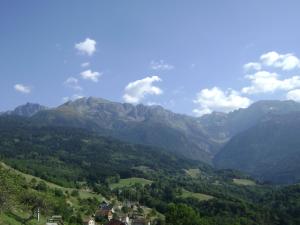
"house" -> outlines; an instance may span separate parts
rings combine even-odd
[[[90,217],[91,218],[85,218],[83,221],[83,225],[95,225],[96,224],[94,219]]]
[[[112,219],[114,220],[111,220],[107,223],[104,225],[125,225],[127,224],[121,221],[117,220]]]
[[[63,225],[63,223],[62,216],[58,215],[53,215],[52,217],[47,220],[46,225]]]
[[[97,210],[95,213],[95,217],[97,220],[101,220],[103,218],[107,218],[105,219],[111,220],[113,218],[113,214],[111,210],[109,209],[99,209],[101,210]]]
[[[104,207],[109,205],[109,203],[105,201],[103,201],[99,206],[100,209]]]
[[[113,214],[115,212],[113,206],[105,202],[102,202],[99,207],[100,210],[108,210],[112,211]]]
[[[122,215],[124,216],[119,216],[118,220],[119,219],[121,221],[126,224],[130,224],[130,218],[126,215]]]

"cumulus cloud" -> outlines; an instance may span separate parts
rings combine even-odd
[[[274,51],[272,51],[261,55],[260,59],[263,65],[272,67],[279,68],[283,70],[291,70],[296,68],[300,68],[300,60],[295,55],[291,53],[285,54],[280,54]]]
[[[100,77],[102,74],[98,72],[94,71],[94,72],[90,70],[88,70],[81,72],[80,75],[82,78],[82,79],[89,80],[94,82],[98,82]]]
[[[249,94],[265,93],[272,92],[270,93],[280,90],[284,90],[286,91],[294,89],[298,87],[300,87],[300,77],[298,76],[293,76],[289,78],[285,79],[279,79],[279,75],[277,73],[273,73],[266,71],[259,71],[254,74],[250,75],[247,75],[246,78],[247,79],[251,81],[251,85],[246,87],[242,88],[242,93]]]
[[[244,70],[247,71],[253,71],[253,70],[257,71],[262,69],[262,67],[260,63],[256,62],[250,62],[244,65]]]
[[[246,97],[241,96],[239,92],[232,90],[230,90],[224,91],[217,87],[214,87],[210,89],[204,89],[200,91],[197,95],[196,99],[193,102],[200,106],[192,111],[196,114],[196,115],[201,116],[205,114],[208,114],[214,111],[225,112],[229,112],[239,108],[244,108],[248,107],[251,103],[251,100]]]
[[[161,81],[160,77],[156,76],[150,76],[152,77],[147,77],[143,79],[134,81],[129,83],[125,88],[125,93],[123,96],[124,101],[130,103],[135,104],[139,103],[143,99],[144,99],[146,95],[160,95],[164,92],[158,87],[153,85],[154,82],[158,82]]]
[[[286,98],[289,100],[293,100],[299,102],[300,102],[300,89],[295,89],[290,91],[286,94]]]
[[[217,87],[210,89],[204,89],[199,92],[194,102],[200,106],[193,111],[198,115],[209,114],[213,111],[229,112],[235,109],[248,107],[251,103],[251,101],[246,95],[272,93],[279,91],[283,91],[286,92],[286,98],[291,100],[300,101],[300,76],[290,76],[282,78],[277,72],[270,72],[269,69],[278,69],[284,71],[289,71],[295,69],[300,68],[300,59],[291,53],[283,54],[274,51],[270,51],[261,55],[258,62],[250,62],[244,65],[244,70],[247,74],[244,78],[250,82],[250,84],[243,87],[240,92],[229,89],[224,91]]]
[[[79,84],[79,83],[78,79],[73,77],[69,77],[64,83],[65,86],[71,88],[75,90],[81,91],[82,89],[82,88]]]
[[[151,69],[154,70],[170,70],[174,69],[174,66],[166,63],[165,64],[164,60],[160,60],[158,61],[151,61],[150,66]]]
[[[77,49],[80,54],[89,55],[87,56],[92,56],[96,50],[96,41],[92,39],[88,38],[86,38],[85,41],[75,44],[75,49]]]
[[[22,84],[15,84],[14,87],[15,90],[21,93],[28,94],[31,92],[31,88]]]
[[[90,66],[90,63],[89,62],[85,62],[81,64],[81,67],[85,68],[86,67]]]

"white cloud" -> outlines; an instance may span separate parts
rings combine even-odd
[[[143,79],[134,81],[129,83],[125,88],[125,93],[123,96],[124,101],[130,103],[136,104],[140,102],[147,95],[160,95],[164,92],[158,87],[153,85],[154,82],[158,82],[161,81],[160,77],[156,76],[151,76],[153,77],[147,77]]]
[[[81,64],[81,67],[84,67],[82,68],[90,66],[90,63],[89,62],[85,62]]]
[[[94,71],[93,73],[91,70],[87,70],[82,72],[81,71],[80,75],[83,79],[88,80],[90,80],[94,82],[98,82],[99,78],[102,74],[99,74],[101,73]]]
[[[89,38],[86,38],[85,41],[75,44],[75,48],[80,52],[78,53],[85,54],[91,56],[93,55],[96,50],[96,41]]]
[[[148,102],[145,104],[148,106],[160,106],[163,104],[156,102],[150,102],[152,101]]]
[[[14,87],[15,90],[22,93],[27,94],[29,94],[31,92],[31,88],[22,84],[15,84]]]
[[[289,100],[293,100],[299,102],[300,102],[300,89],[295,89],[290,91],[286,94],[286,98]]]
[[[212,89],[204,89],[200,91],[197,95],[196,99],[193,102],[200,106],[192,111],[196,114],[196,115],[201,116],[205,114],[208,114],[214,111],[225,112],[229,112],[239,108],[244,108],[248,107],[251,103],[251,100],[246,97],[241,96],[237,91],[231,90],[224,91],[217,87],[213,87]]]
[[[166,63],[165,64],[164,60],[160,60],[158,61],[151,61],[150,66],[151,69],[154,70],[170,70],[174,69],[174,66]]]
[[[251,100],[243,95],[271,93],[278,91],[286,91],[286,98],[300,102],[300,76],[290,76],[282,78],[278,73],[265,70],[268,69],[279,69],[285,71],[300,68],[300,59],[291,53],[284,54],[280,54],[274,51],[272,51],[261,55],[259,61],[255,62],[250,62],[244,65],[244,71],[249,73],[245,77],[250,83],[249,85],[242,88],[240,92],[229,89],[224,91],[217,87],[210,89],[204,89],[199,92],[194,102],[200,106],[193,111],[198,115],[209,114],[213,111],[229,112],[235,109],[248,107],[251,103]]]
[[[277,73],[273,73],[266,71],[259,71],[254,74],[250,75],[247,75],[246,78],[251,81],[251,85],[247,87],[242,88],[242,93],[250,94],[276,92],[274,91],[282,90],[286,90],[286,91],[294,89],[298,87],[300,87],[300,78],[299,76],[295,76],[285,79],[281,80],[279,79],[279,75]]]
[[[79,84],[79,83],[78,79],[73,77],[69,77],[64,83],[65,86],[71,88],[75,90],[81,91],[82,89],[82,88]]]
[[[283,70],[291,70],[296,68],[300,68],[300,59],[295,56],[291,53],[285,54],[280,54],[274,51],[272,51],[261,55],[260,59],[261,59],[263,65],[277,68],[281,68]]]
[[[75,100],[82,98],[83,98],[86,96],[75,94],[70,97],[64,97],[62,98],[62,102],[65,102]]]
[[[254,62],[250,62],[244,65],[244,70],[246,71],[250,71],[255,70],[257,71],[262,69],[260,68],[262,68],[260,63]]]

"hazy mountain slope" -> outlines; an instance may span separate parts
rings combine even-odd
[[[42,111],[32,117],[32,121],[38,124],[47,124],[63,126],[67,126],[85,128],[99,133],[106,136],[111,136],[119,139],[136,143],[151,145],[162,147],[172,152],[179,153],[191,158],[205,161],[209,161],[217,150],[221,144],[217,141],[209,137],[203,129],[197,118],[189,116],[174,113],[159,106],[149,106],[139,105],[135,106],[130,104],[111,102],[103,99],[95,98],[83,98],[72,102],[68,102],[55,109]]]
[[[278,183],[295,183],[300,181],[300,140],[299,136],[300,124],[300,113],[291,113],[289,114],[273,116],[261,122],[255,126],[237,135],[230,140],[215,157],[214,162],[218,168],[230,168],[243,171],[263,180]]]
[[[260,122],[260,121],[273,115],[279,115],[286,114],[292,112],[300,112],[300,103],[292,101],[266,100],[264,101],[259,101],[254,103],[247,108],[243,109],[239,109],[234,111],[227,114],[223,113],[213,113],[199,118],[200,123],[203,125],[204,129],[208,132],[211,137],[228,139],[237,134],[255,125]]]
[[[6,112],[1,113],[0,115],[14,115],[26,117],[30,117],[39,112],[47,109],[48,108],[39,104],[33,103],[27,103],[19,106],[14,109],[14,110]]]

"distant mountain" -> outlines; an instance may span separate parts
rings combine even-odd
[[[277,183],[295,183],[300,182],[300,140],[299,136],[300,124],[300,111],[287,114],[279,115],[273,115],[265,119],[256,125],[243,132],[239,133],[228,142],[214,158],[214,164],[219,168],[228,168],[240,170],[252,175],[261,180],[274,182]]]
[[[111,136],[126,141],[137,143],[162,147],[172,152],[180,153],[187,157],[208,162],[212,157],[221,144],[211,138],[207,134],[200,123],[197,118],[185,115],[177,114],[158,106],[133,105],[125,103],[112,102],[104,99],[90,97],[68,102],[54,109],[41,111],[36,114],[32,117],[32,121],[38,124],[75,127],[88,129],[99,133],[106,136]]]
[[[247,108],[243,109],[239,109],[229,113],[215,113],[209,114],[199,118],[199,120],[205,130],[206,130],[210,137],[217,139],[226,139],[228,140],[238,133],[242,132],[255,125],[261,121],[271,116],[276,115],[282,115],[287,114],[291,112],[300,112],[300,103],[293,101],[266,100],[265,100],[263,101],[259,101],[254,103]]]
[[[26,117],[30,117],[39,112],[47,109],[48,108],[39,104],[33,103],[26,103],[26,104],[16,107],[15,109],[11,111],[5,112],[1,114],[0,115],[14,115]]]

